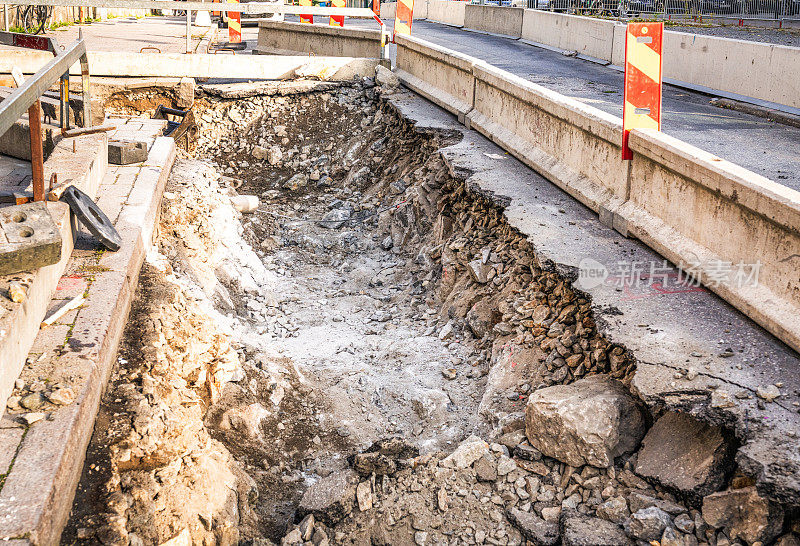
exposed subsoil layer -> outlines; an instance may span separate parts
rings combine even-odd
[[[528,242],[506,223],[499,208],[471,192],[436,151],[460,135],[420,132],[397,115],[369,80],[295,95],[262,95],[236,101],[205,97],[197,107],[201,133],[195,159],[179,159],[168,186],[159,229],[158,251],[148,256],[117,365],[101,409],[64,541],[112,544],[211,543],[496,544],[623,544],[627,543],[704,544],[771,539],[792,524],[767,512],[770,526],[746,537],[728,524],[706,525],[698,497],[636,476],[637,454],[630,449],[612,453],[608,466],[565,453],[560,460],[542,455],[546,442],[525,435],[524,409],[529,396],[549,386],[613,379],[629,410],[614,425],[634,448],[653,419],[624,389],[635,367],[633,357],[598,334],[589,301],[557,273],[536,262]],[[722,430],[714,460],[717,489],[732,478],[745,490],[753,482],[731,470],[728,433]],[[261,204],[251,215],[234,213],[229,199],[237,194],[259,195]]]

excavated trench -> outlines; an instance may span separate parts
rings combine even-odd
[[[208,543],[497,544],[618,544],[656,540],[663,544],[722,544],[715,529],[704,523],[697,500],[646,482],[633,472],[637,455],[622,455],[608,468],[568,464],[543,456],[524,436],[524,410],[529,394],[601,373],[627,385],[636,365],[630,353],[599,335],[590,301],[559,273],[537,262],[528,240],[507,224],[498,206],[468,190],[463,173],[453,173],[437,150],[460,139],[460,134],[420,131],[403,119],[370,80],[343,85],[318,83],[301,90],[291,86],[237,100],[220,99],[210,89],[194,106],[201,133],[195,154],[178,159],[164,196],[157,251],[148,255],[117,366],[103,401],[64,541],[112,544]],[[230,206],[235,195],[258,195],[261,204],[252,213],[241,215]],[[652,425],[649,413],[632,398],[632,411],[643,412],[642,428]],[[580,524],[565,527],[565,513],[574,513]],[[749,481],[727,469],[721,479]],[[631,525],[631,513],[651,510]],[[730,461],[730,448],[720,458]]]

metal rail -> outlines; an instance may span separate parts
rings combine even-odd
[[[83,6],[99,8],[112,8],[162,10],[219,11],[239,12],[249,14],[265,14],[269,13],[298,15],[303,14],[309,14],[322,16],[339,15],[360,18],[373,18],[374,14],[370,8],[342,8],[311,6],[307,7],[259,2],[235,3],[217,3],[194,1],[144,0],[23,0],[12,3],[16,5],[31,5],[64,7]]]
[[[86,128],[91,122],[88,61],[85,44],[81,33],[78,39],[61,52],[55,39],[38,36],[28,36],[5,32],[0,32],[0,44],[49,51],[56,56],[29,78],[23,81],[21,74],[16,75],[17,87],[0,104],[0,135],[5,134],[27,110],[29,120],[33,195],[35,200],[44,200],[44,184],[40,97],[58,81],[60,82],[60,126],[63,135],[69,128],[69,69],[74,64],[80,61],[82,69],[83,124]]]

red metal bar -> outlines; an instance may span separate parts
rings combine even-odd
[[[45,201],[45,195],[43,161],[43,151],[41,125],[41,107],[40,100],[36,100],[28,109],[30,142],[33,195],[33,201]]]

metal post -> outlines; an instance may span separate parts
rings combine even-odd
[[[31,163],[33,194],[34,201],[45,201],[45,196],[43,162],[43,151],[41,125],[41,103],[38,99],[28,108],[31,159]]]
[[[3,6],[4,26],[5,31],[8,32],[9,30],[8,9],[8,4],[4,4]]]
[[[191,11],[187,7],[186,12],[186,32],[185,47],[185,51],[187,54],[191,53],[191,43],[190,45],[191,39]]]
[[[69,72],[68,72],[61,76],[60,83],[60,128],[66,130],[70,129],[69,116],[70,112],[69,103]]]

